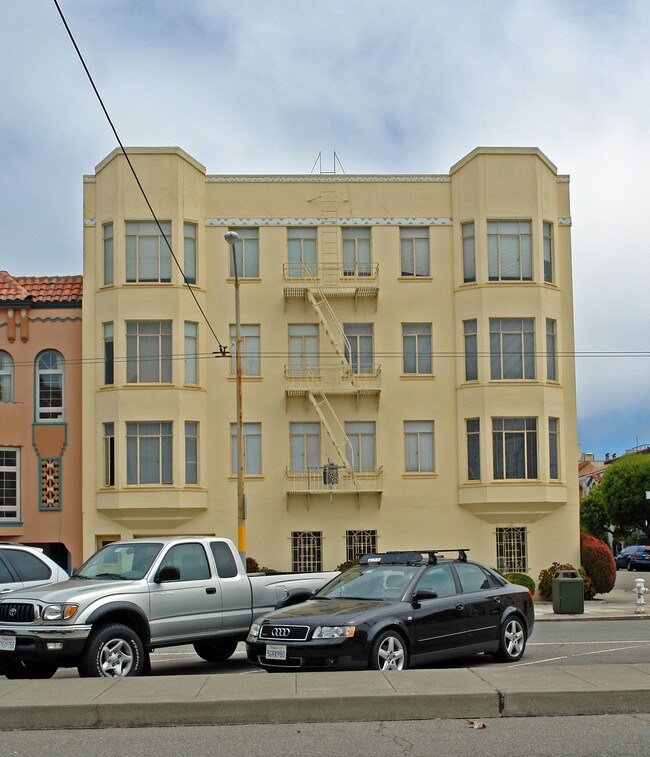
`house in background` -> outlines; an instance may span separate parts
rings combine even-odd
[[[81,326],[82,276],[14,276],[0,270],[0,540],[18,542],[42,548],[45,553],[68,570],[82,561],[81,441]]]

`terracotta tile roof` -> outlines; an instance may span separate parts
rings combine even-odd
[[[81,302],[82,298],[83,276],[22,276],[14,277],[5,271],[0,271],[0,300],[23,302]]]

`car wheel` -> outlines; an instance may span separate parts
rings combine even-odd
[[[499,661],[506,662],[513,662],[519,660],[522,656],[524,652],[526,644],[526,631],[522,620],[517,616],[510,615],[503,623],[500,630],[500,644],[499,649],[495,656]]]
[[[369,668],[376,670],[405,670],[408,666],[408,651],[403,637],[397,632],[388,630],[380,634],[373,644],[369,660]]]
[[[55,663],[6,659],[3,663],[1,672],[9,679],[48,679],[52,678],[59,668]]]
[[[198,642],[193,645],[196,652],[201,658],[209,662],[223,662],[230,658],[237,648],[238,642],[236,639],[226,639],[220,640],[214,640]]]
[[[633,565],[631,560],[628,560],[626,564],[626,567],[627,571],[631,572],[634,570]]]
[[[141,675],[144,669],[145,661],[144,647],[138,635],[129,627],[119,624],[112,624],[105,626],[100,626],[90,636],[83,651],[78,668],[81,677],[123,677]]]

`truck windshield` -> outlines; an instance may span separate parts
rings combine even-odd
[[[162,548],[162,543],[130,543],[126,544],[117,542],[108,545],[97,552],[86,561],[77,572],[76,575],[82,578],[105,580],[125,579],[130,580],[142,579],[149,571],[156,557]]]
[[[399,565],[383,565],[379,566],[355,566],[334,579],[315,594],[314,599],[329,599],[342,598],[375,600],[379,599],[394,600],[401,599],[408,585],[415,574],[421,569],[417,566]]]

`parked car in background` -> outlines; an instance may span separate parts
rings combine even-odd
[[[444,559],[441,550],[365,554],[359,562],[315,592],[307,601],[264,614],[252,624],[247,640],[248,661],[271,672],[280,671],[366,668],[384,670],[402,670],[412,665],[483,652],[508,662],[520,660],[534,625],[533,599],[527,588],[510,583],[489,568],[467,559],[466,550],[459,550],[457,559]]]
[[[621,568],[625,568],[629,571],[640,569],[650,568],[650,546],[646,545],[634,545],[623,548],[615,557],[615,560],[617,569]]]
[[[22,589],[40,585],[54,583],[69,579],[68,573],[56,563],[44,554],[41,549],[15,543],[0,543],[0,597],[18,589]]]

